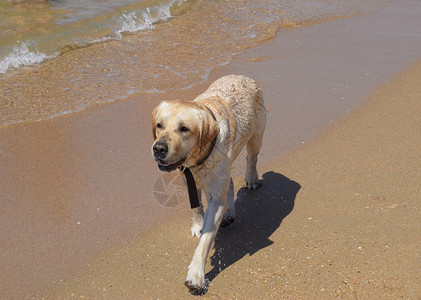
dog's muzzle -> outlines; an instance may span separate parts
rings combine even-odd
[[[168,152],[168,147],[167,143],[157,141],[153,146],[153,154],[156,160],[157,159],[161,159],[161,160],[165,159]]]
[[[167,143],[159,141],[153,145],[152,149],[153,151],[153,155],[155,159],[158,163],[158,166],[159,170],[168,172],[172,171],[176,169],[184,163],[186,159],[185,158],[180,160],[180,161],[173,163],[166,161],[166,157],[168,153],[168,147]]]
[[[158,165],[159,170],[163,171],[167,171],[168,172],[172,171],[176,169],[184,163],[186,159],[183,159],[175,163],[169,163],[163,160],[159,159],[157,159]]]

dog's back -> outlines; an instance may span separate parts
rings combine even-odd
[[[257,82],[252,79],[242,75],[229,75],[216,80],[204,93],[200,95],[194,100],[204,104],[212,110],[218,119],[221,117],[219,121],[221,128],[225,127],[222,123],[228,118],[226,134],[233,140],[230,144],[232,148],[232,160],[234,160],[244,146],[254,135],[263,133],[265,127],[267,111],[264,106],[263,94],[261,89]]]
[[[258,83],[252,79],[243,75],[229,75],[220,78],[210,85],[208,89],[202,94],[197,97],[194,101],[200,101],[206,99],[218,97],[218,98],[223,99],[228,102],[233,109],[246,109],[246,110],[259,108],[266,113],[266,109],[264,108],[264,104],[262,91]]]

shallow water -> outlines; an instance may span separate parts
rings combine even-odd
[[[0,1],[2,24],[0,30],[0,87],[2,91],[0,125],[46,119],[82,110],[92,104],[110,102],[126,98],[135,93],[157,93],[186,89],[204,81],[212,69],[229,63],[236,54],[274,36],[280,26],[292,28],[335,17],[374,12],[385,2],[380,0],[354,1],[319,0],[315,1],[227,1],[222,0],[212,1],[197,0],[177,1],[172,0],[150,1],[120,1],[117,7],[112,1],[98,1],[83,2],[64,0],[43,2],[32,1],[10,2]]]
[[[170,8],[174,5],[180,5],[184,0],[163,0],[147,1],[125,0],[116,2],[109,0],[73,1],[68,0],[60,1],[46,1],[42,0],[34,1],[24,0],[11,2],[5,1],[0,2],[1,13],[0,36],[0,73],[4,73],[11,69],[30,64],[40,62],[46,59],[55,57],[67,51],[72,50],[98,42],[120,38],[123,32],[132,32],[152,28],[154,23],[165,20],[171,17]]]

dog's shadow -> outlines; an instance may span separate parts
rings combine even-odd
[[[241,188],[237,194],[237,198],[235,202],[236,216],[235,222],[228,227],[220,229],[215,240],[214,246],[215,250],[211,260],[212,269],[205,275],[210,283],[216,277],[225,269],[239,260],[247,254],[251,255],[273,243],[269,238],[279,227],[284,218],[293,210],[296,196],[301,187],[298,183],[293,181],[282,175],[271,171],[263,174],[263,180],[260,181],[262,187],[254,191],[250,191],[245,188]]]

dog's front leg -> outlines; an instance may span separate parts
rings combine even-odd
[[[199,244],[195,251],[192,261],[191,261],[186,279],[185,284],[189,289],[191,293],[200,294],[206,292],[205,275],[205,266],[206,260],[220,225],[221,221],[226,209],[226,203],[225,199],[220,199],[214,200],[211,195],[208,199],[208,206],[205,215],[201,238],[200,239]]]
[[[191,234],[193,237],[196,236],[199,238],[201,237],[202,227],[203,229],[204,216],[203,207],[201,199],[201,191],[202,190],[198,189],[198,198],[200,203],[199,207],[193,209],[193,223],[191,229]]]

